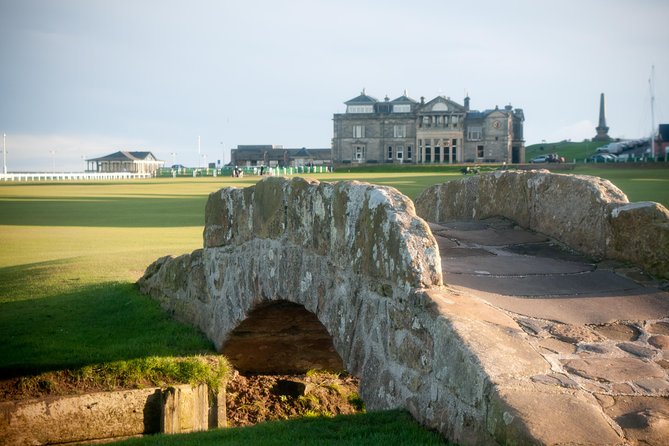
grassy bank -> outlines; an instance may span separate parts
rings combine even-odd
[[[597,149],[602,146],[607,144],[606,142],[596,141],[579,142],[561,141],[563,142],[534,144],[526,147],[526,160],[528,161],[537,156],[542,155],[547,155],[552,153],[556,153],[560,156],[564,157],[569,163],[575,159],[581,162],[585,159],[595,154]]]

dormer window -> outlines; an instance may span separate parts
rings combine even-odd
[[[409,104],[396,104],[394,105],[393,106],[393,113],[407,113],[411,112],[411,105]]]
[[[373,105],[348,105],[347,108],[347,113],[373,113]]]

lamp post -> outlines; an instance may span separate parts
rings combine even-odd
[[[50,150],[49,152],[52,156],[52,173],[55,174],[55,158],[56,150]]]

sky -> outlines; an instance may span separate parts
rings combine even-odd
[[[391,0],[282,1],[246,0],[0,0],[0,130],[5,136],[7,171],[84,171],[85,160],[122,150],[150,151],[169,165],[175,163],[193,166],[230,159],[229,150],[239,145],[274,144],[292,148],[330,148],[333,114],[345,112],[344,102],[365,92],[379,99],[400,97],[405,90],[416,100],[444,95],[461,104],[468,93],[472,109],[483,110],[510,104],[525,111],[525,144],[592,138],[598,123],[600,93],[605,93],[607,120],[612,137],[635,138],[650,136],[652,125],[650,78],[654,71],[654,123],[669,123],[669,2],[665,0],[565,0],[554,2],[530,0],[478,1],[425,0],[418,2]]]

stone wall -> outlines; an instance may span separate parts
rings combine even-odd
[[[436,243],[427,224],[415,215],[413,203],[394,189],[353,182],[331,184],[301,179],[268,178],[247,189],[223,189],[210,195],[206,208],[204,248],[176,258],[164,257],[152,264],[139,282],[140,289],[156,298],[175,317],[199,326],[221,351],[235,328],[255,309],[276,301],[294,302],[314,314],[327,330],[346,370],[360,378],[360,392],[369,410],[404,408],[422,423],[461,444],[576,444],[575,435],[564,429],[548,434],[542,419],[553,419],[568,422],[571,412],[557,412],[551,401],[568,401],[591,428],[597,438],[593,443],[609,444],[618,438],[591,401],[584,401],[580,392],[533,384],[529,377],[550,371],[550,366],[524,339],[524,333],[510,317],[480,301],[447,294],[442,284],[440,257]]]
[[[197,386],[181,385],[167,388],[151,388],[87,394],[7,402],[0,403],[0,446],[62,444],[116,439],[158,433],[184,433],[226,426],[225,393],[224,385],[219,392],[211,392],[206,385]]]
[[[665,279],[669,278],[669,211],[661,204],[650,202],[629,203],[625,194],[607,180],[591,176],[555,174],[546,170],[530,171],[500,171],[468,177],[433,186],[425,190],[416,200],[417,213],[428,221],[439,222],[461,219],[483,219],[495,216],[500,216],[511,219],[523,227],[545,234],[562,242],[574,249],[598,259],[609,258],[637,264],[649,272]]]

